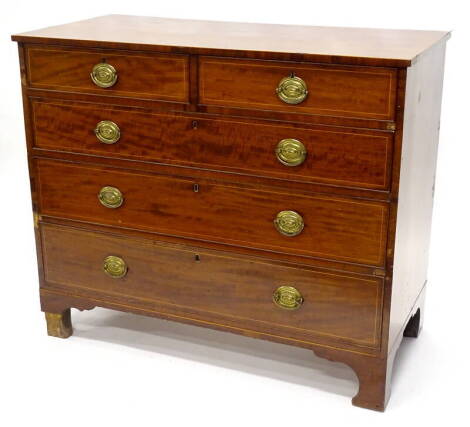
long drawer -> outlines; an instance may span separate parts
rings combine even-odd
[[[387,203],[298,194],[280,190],[255,189],[232,183],[190,179],[128,171],[97,166],[87,166],[66,162],[38,159],[37,165],[40,213],[44,215],[141,230],[168,235],[277,252],[379,266],[383,266],[388,214]]]
[[[114,108],[104,105],[57,103],[33,101],[35,147],[46,149],[147,161],[210,169],[290,180],[383,190],[389,187],[391,156],[393,137],[390,133],[380,131],[318,127],[311,129],[293,126],[216,118],[206,119]]]
[[[295,268],[267,261],[194,248],[163,244],[153,241],[141,240],[44,224],[41,230],[46,286],[58,286],[78,295],[90,295],[110,301],[124,301],[127,306],[149,307],[156,312],[171,314],[177,317],[196,320],[209,324],[279,336],[295,340],[316,343],[343,343],[372,348],[379,346],[383,284],[382,279],[320,272],[305,268]]]
[[[343,117],[389,120],[393,120],[395,115],[396,89],[397,75],[395,69],[386,68],[338,66],[289,62],[283,62],[205,57],[200,57],[199,62],[199,102],[204,105],[264,110]]]
[[[180,102],[189,102],[189,61],[186,55],[135,53],[128,52],[124,53],[92,50],[88,51],[55,47],[29,47],[26,52],[28,78],[30,86],[34,88],[117,96]]]

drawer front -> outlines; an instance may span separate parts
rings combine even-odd
[[[33,47],[27,49],[27,65],[29,84],[35,88],[77,92],[83,92],[104,95],[158,99],[167,101],[188,102],[189,96],[189,83],[188,60],[187,56],[182,55],[118,53],[106,52],[95,52],[61,49]],[[95,75],[95,84],[91,77],[95,65],[106,64],[104,69],[97,67]],[[115,83],[108,87],[100,87],[97,83],[111,84],[115,79]],[[104,73],[102,77],[98,76],[100,72]],[[109,65],[115,70],[107,69]]]
[[[345,261],[379,266],[383,266],[387,223],[388,207],[386,203],[352,200],[319,196],[294,195],[287,192],[254,189],[231,184],[211,181],[186,179],[97,167],[75,165],[71,163],[39,159],[37,164],[39,181],[40,214],[143,230],[174,236],[297,255]],[[113,208],[103,206],[98,199],[100,190],[103,201],[111,200]],[[277,219],[277,228],[273,222]]]
[[[176,246],[54,226],[41,225],[45,282],[73,290],[74,294],[99,292],[124,301],[127,306],[144,304],[155,311],[223,326],[275,335],[308,342],[344,342],[366,347],[377,347],[379,343],[382,301],[382,281],[377,278],[360,278],[313,271],[309,269],[288,267],[265,261],[211,251]],[[273,302],[273,293],[282,286],[293,287],[301,295],[296,309],[281,308]],[[115,277],[109,275],[109,256],[119,257],[120,275],[115,274],[118,268],[113,269]]]
[[[392,142],[392,135],[386,132],[359,130],[334,130],[322,128],[308,129],[296,127],[217,119],[205,119],[139,112],[135,110],[114,109],[101,105],[76,104],[72,105],[48,103],[33,101],[35,146],[39,148],[141,160],[226,171],[298,181],[374,189],[387,189],[389,185]],[[118,128],[119,136],[102,143],[94,132],[105,121],[111,121]],[[285,157],[285,150],[294,149],[294,157]]]
[[[200,82],[199,87],[200,103],[206,105],[282,111],[286,112],[384,120],[393,120],[396,94],[396,70],[383,68],[361,67],[344,67],[299,63],[231,59],[202,57],[200,61]],[[301,88],[301,83],[289,85],[289,79],[280,85],[282,80],[291,77],[301,78],[305,86]],[[303,96],[305,87],[307,91],[305,99],[295,105],[288,102],[298,102]],[[286,101],[280,100],[283,93]]]

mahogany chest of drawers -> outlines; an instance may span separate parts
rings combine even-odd
[[[417,337],[422,320],[438,135],[446,33],[241,24],[120,16],[108,16],[13,36],[19,45],[20,62],[42,306],[50,335],[65,338],[72,334],[70,308],[89,309],[97,306],[169,319],[309,348],[322,357],[350,365],[361,383],[353,404],[382,411],[388,399],[392,364],[403,335]]]

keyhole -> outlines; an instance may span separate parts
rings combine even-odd
[[[195,262],[200,262],[200,258],[199,254],[196,254],[195,257]]]
[[[193,186],[193,190],[195,193],[199,192],[199,184],[194,184]]]
[[[194,120],[193,122],[192,120],[192,127],[193,129],[197,129],[198,127],[198,121]]]

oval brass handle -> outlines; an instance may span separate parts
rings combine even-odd
[[[103,269],[105,273],[109,276],[113,278],[122,278],[127,274],[128,268],[125,262],[122,258],[116,256],[107,256],[104,260],[103,265]]]
[[[277,158],[283,165],[290,166],[297,166],[301,164],[305,161],[307,154],[306,148],[303,143],[295,139],[282,139],[278,144],[275,151]]]
[[[102,205],[108,208],[118,208],[123,204],[124,198],[120,190],[117,188],[109,186],[104,186],[98,194],[98,199]]]
[[[297,235],[301,233],[304,227],[304,221],[301,215],[294,211],[280,211],[274,220],[274,225],[278,232],[286,236],[292,237]]]
[[[303,302],[303,298],[300,292],[295,288],[291,286],[281,286],[275,290],[273,294],[273,300],[276,305],[281,308],[291,310],[299,309]]]
[[[99,141],[106,144],[113,144],[117,142],[120,138],[120,130],[117,124],[111,121],[101,121],[97,124],[94,132]]]
[[[286,77],[281,80],[276,90],[279,98],[284,102],[290,104],[298,104],[305,100],[307,96],[308,92],[306,83],[300,78],[292,75],[293,76]]]
[[[104,88],[108,88],[112,86],[116,83],[118,77],[116,69],[111,65],[107,63],[99,63],[94,66],[90,75],[93,83],[99,87]]]

